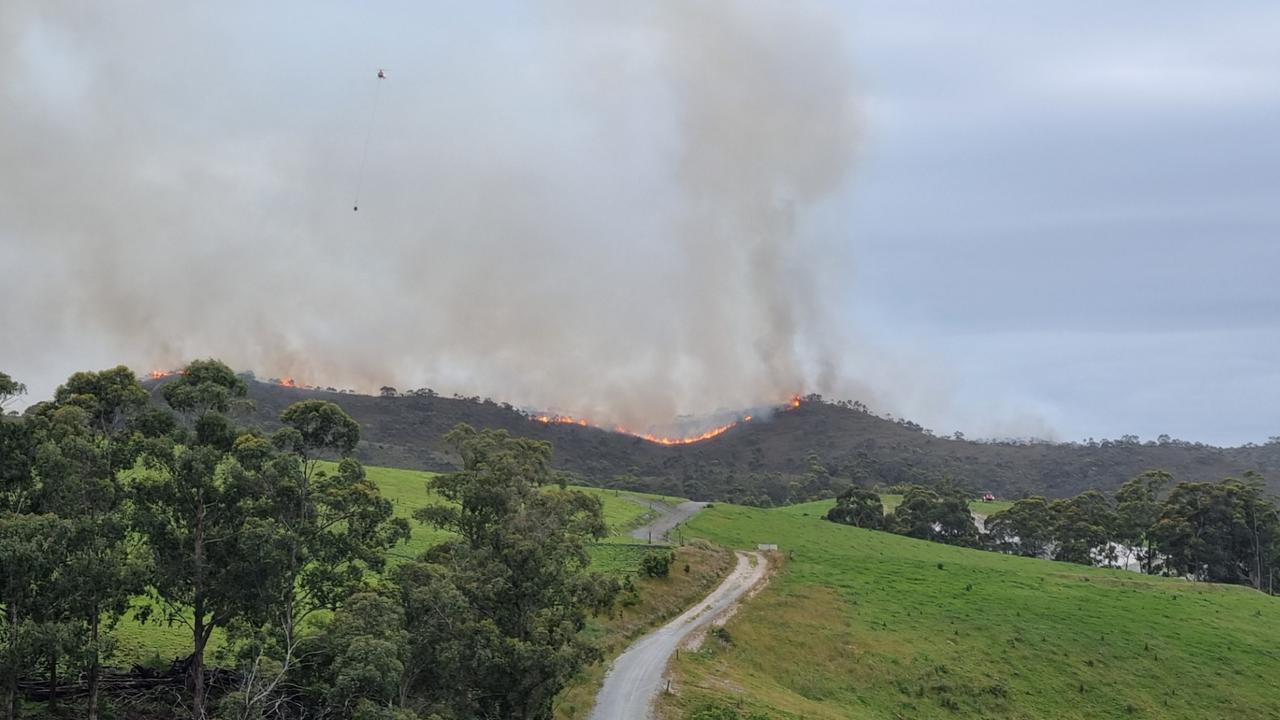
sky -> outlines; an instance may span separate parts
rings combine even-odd
[[[72,371],[124,362],[141,371],[211,355],[259,373],[342,387],[429,386],[643,427],[674,417],[778,401],[798,391],[855,399],[946,433],[1079,439],[1137,433],[1236,445],[1280,434],[1280,43],[1280,10],[1268,3],[920,2],[658,2],[641,7],[555,0],[537,3],[228,3],[196,9],[149,2],[110,7],[18,0],[0,11],[0,133],[0,367],[44,398]]]
[[[850,18],[851,42],[867,98],[868,126],[853,183],[832,210],[831,221],[855,237],[850,302],[872,339],[923,357],[948,380],[958,429],[995,407],[1040,418],[1060,438],[1170,435],[1219,443],[1261,442],[1280,431],[1280,283],[1280,60],[1280,10],[1268,3],[1014,3],[895,3],[860,4]]]

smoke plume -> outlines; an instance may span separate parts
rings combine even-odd
[[[36,388],[50,388],[74,369],[124,362],[141,371],[214,355],[239,368],[311,383],[369,390],[385,384],[478,394],[643,429],[688,414],[771,403],[829,382],[840,337],[822,320],[824,260],[809,247],[802,221],[843,182],[851,166],[857,118],[846,48],[820,6],[803,2],[667,1],[611,11],[586,2],[554,2],[500,12],[360,6],[350,11],[304,4],[96,4],[16,1],[0,7],[0,185],[0,239],[7,267],[0,289],[3,340],[0,367]],[[359,213],[351,210],[361,164],[365,163]]]

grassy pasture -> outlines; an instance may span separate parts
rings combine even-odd
[[[598,571],[619,575],[635,571],[650,549],[631,545],[627,532],[647,521],[651,514],[649,508],[637,499],[675,503],[683,499],[625,491],[618,492],[595,488],[572,487],[600,498],[611,533],[605,542],[590,547],[593,565]],[[434,473],[383,467],[365,467],[368,476],[377,483],[383,495],[393,503],[396,515],[411,519],[412,535],[408,542],[392,548],[388,553],[390,563],[395,564],[415,557],[448,535],[444,532],[424,525],[411,518],[417,508],[440,501],[439,497],[427,489],[427,482]],[[143,624],[126,617],[116,628],[114,634],[117,644],[113,662],[123,665],[148,661],[165,663],[190,651],[190,631],[183,625],[167,625],[154,622]],[[222,633],[216,630],[209,648],[212,654],[223,645]],[[327,471],[334,471],[336,464],[324,464]]]
[[[985,517],[995,512],[1006,510],[1014,504],[1010,501],[987,501],[974,500],[969,503],[970,510],[974,513]],[[886,513],[893,511],[902,501],[902,495],[894,494],[881,494],[881,500]],[[804,508],[823,506],[822,514],[833,505],[835,501],[823,500],[790,507],[806,507]]]
[[[382,494],[393,503],[396,515],[411,519],[412,535],[409,542],[391,549],[392,562],[416,557],[427,548],[443,539],[448,534],[419,523],[411,517],[418,508],[441,501],[439,497],[427,489],[427,482],[435,473],[384,467],[365,467],[367,475],[377,483]],[[635,492],[573,486],[570,488],[601,498],[605,519],[611,534],[604,542],[628,542],[628,531],[648,521],[651,511],[636,499],[663,502],[680,502],[684,499]],[[334,463],[324,463],[325,469],[332,472],[337,469]]]
[[[680,717],[710,701],[775,718],[1280,718],[1280,601],[1241,587],[1202,584],[952,547],[822,521],[828,502],[766,510],[718,504],[692,520],[685,533],[732,547],[751,548],[760,542],[779,543],[786,565],[765,591],[742,607],[726,627],[731,641],[709,640],[701,652],[682,654],[675,666],[679,693],[664,699],[670,717]]]

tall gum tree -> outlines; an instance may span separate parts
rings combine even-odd
[[[32,419],[39,442],[35,467],[41,483],[46,506],[71,522],[71,534],[65,575],[71,580],[63,596],[71,606],[70,617],[81,627],[84,640],[81,655],[88,686],[88,718],[97,720],[104,636],[127,610],[131,598],[141,590],[141,571],[128,546],[129,537],[124,509],[126,492],[119,473],[133,465],[136,455],[135,435],[142,436],[129,422],[146,407],[148,395],[130,369],[121,366],[98,372],[77,372],[55,391],[54,402],[41,408]],[[56,685],[56,660],[51,660],[51,685]]]
[[[213,630],[239,620],[261,624],[275,596],[281,570],[275,550],[278,531],[265,502],[266,488],[260,473],[241,464],[232,452],[239,434],[225,414],[246,392],[245,384],[225,365],[212,359],[193,362],[161,391],[168,404],[186,417],[193,430],[188,443],[146,454],[145,469],[135,473],[131,488],[134,496],[131,524],[147,541],[152,567],[150,588],[167,620],[188,626],[193,638],[189,667],[193,717],[202,720],[206,717],[205,654]]]
[[[589,571],[585,544],[606,534],[599,498],[563,489],[563,480],[550,469],[551,446],[547,443],[511,437],[503,431],[477,431],[463,424],[446,435],[462,458],[462,471],[435,477],[430,486],[448,502],[419,510],[419,520],[454,533],[454,538],[430,549],[419,561],[399,568],[397,575],[406,604],[406,618],[412,634],[409,665],[415,673],[411,695],[449,708],[454,716],[543,720],[550,717],[552,698],[582,666],[600,658],[600,650],[581,634],[588,613],[609,607],[618,589],[617,583]],[[435,599],[455,609],[447,614],[434,611]]]
[[[62,583],[61,573],[70,534],[69,523],[52,514],[21,514],[6,512],[0,515],[0,588],[0,604],[3,608],[2,645],[0,649],[0,678],[4,686],[5,718],[12,720],[18,716],[18,679],[32,668],[32,660],[36,655],[35,641],[38,631],[35,619],[54,598]]]
[[[1116,506],[1116,538],[1126,551],[1135,550],[1144,573],[1151,574],[1155,568],[1156,556],[1151,528],[1156,524],[1160,514],[1159,494],[1175,480],[1169,472],[1161,470],[1151,470],[1142,473],[1125,482],[1115,494]]]
[[[272,621],[261,637],[274,640],[274,648],[261,641],[252,642],[243,661],[254,668],[252,686],[243,688],[246,701],[272,702],[278,686],[293,672],[299,659],[300,630],[317,611],[338,611],[349,597],[365,586],[366,572],[383,570],[387,549],[410,536],[408,520],[394,517],[394,508],[351,456],[359,440],[359,425],[332,402],[310,400],[292,404],[280,417],[285,426],[269,440],[252,434],[239,437],[233,452],[244,467],[260,473],[264,483],[264,498],[275,532],[270,546],[281,572],[271,613]],[[277,672],[268,675],[255,670],[264,666],[262,654],[273,653]],[[339,459],[336,470],[320,465],[323,459]]]

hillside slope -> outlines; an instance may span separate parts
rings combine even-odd
[[[1280,672],[1280,600],[1241,587],[1201,584],[951,547],[820,521],[830,502],[767,510],[719,505],[690,522],[688,533],[736,548],[754,548],[757,542],[778,543],[787,563],[782,573],[727,624],[727,639],[709,639],[700,653],[684,653],[674,665],[678,694],[669,699],[669,718],[687,717],[709,705],[727,710],[714,718],[1280,718],[1280,696],[1273,691]]]
[[[1216,480],[1255,469],[1268,477],[1274,489],[1280,489],[1280,445],[1226,449],[1185,443],[1169,444],[1106,443],[1095,446],[1038,444],[1026,445],[980,443],[936,437],[861,411],[813,401],[734,428],[713,439],[686,446],[660,446],[635,437],[586,427],[540,423],[507,406],[489,401],[440,397],[377,397],[293,388],[251,381],[249,394],[256,407],[248,420],[270,430],[278,426],[278,414],[291,403],[311,396],[340,403],[363,427],[360,459],[369,464],[430,470],[450,469],[455,461],[441,437],[457,423],[496,428],[554,443],[556,466],[579,475],[583,483],[605,485],[626,474],[626,486],[693,498],[739,500],[766,495],[776,504],[799,492],[802,497],[832,496],[831,489],[854,481],[862,484],[929,483],[948,477],[1004,497],[1032,494],[1068,496],[1090,488],[1111,490],[1142,470],[1164,468],[1183,480]],[[811,475],[811,455],[828,473]]]

